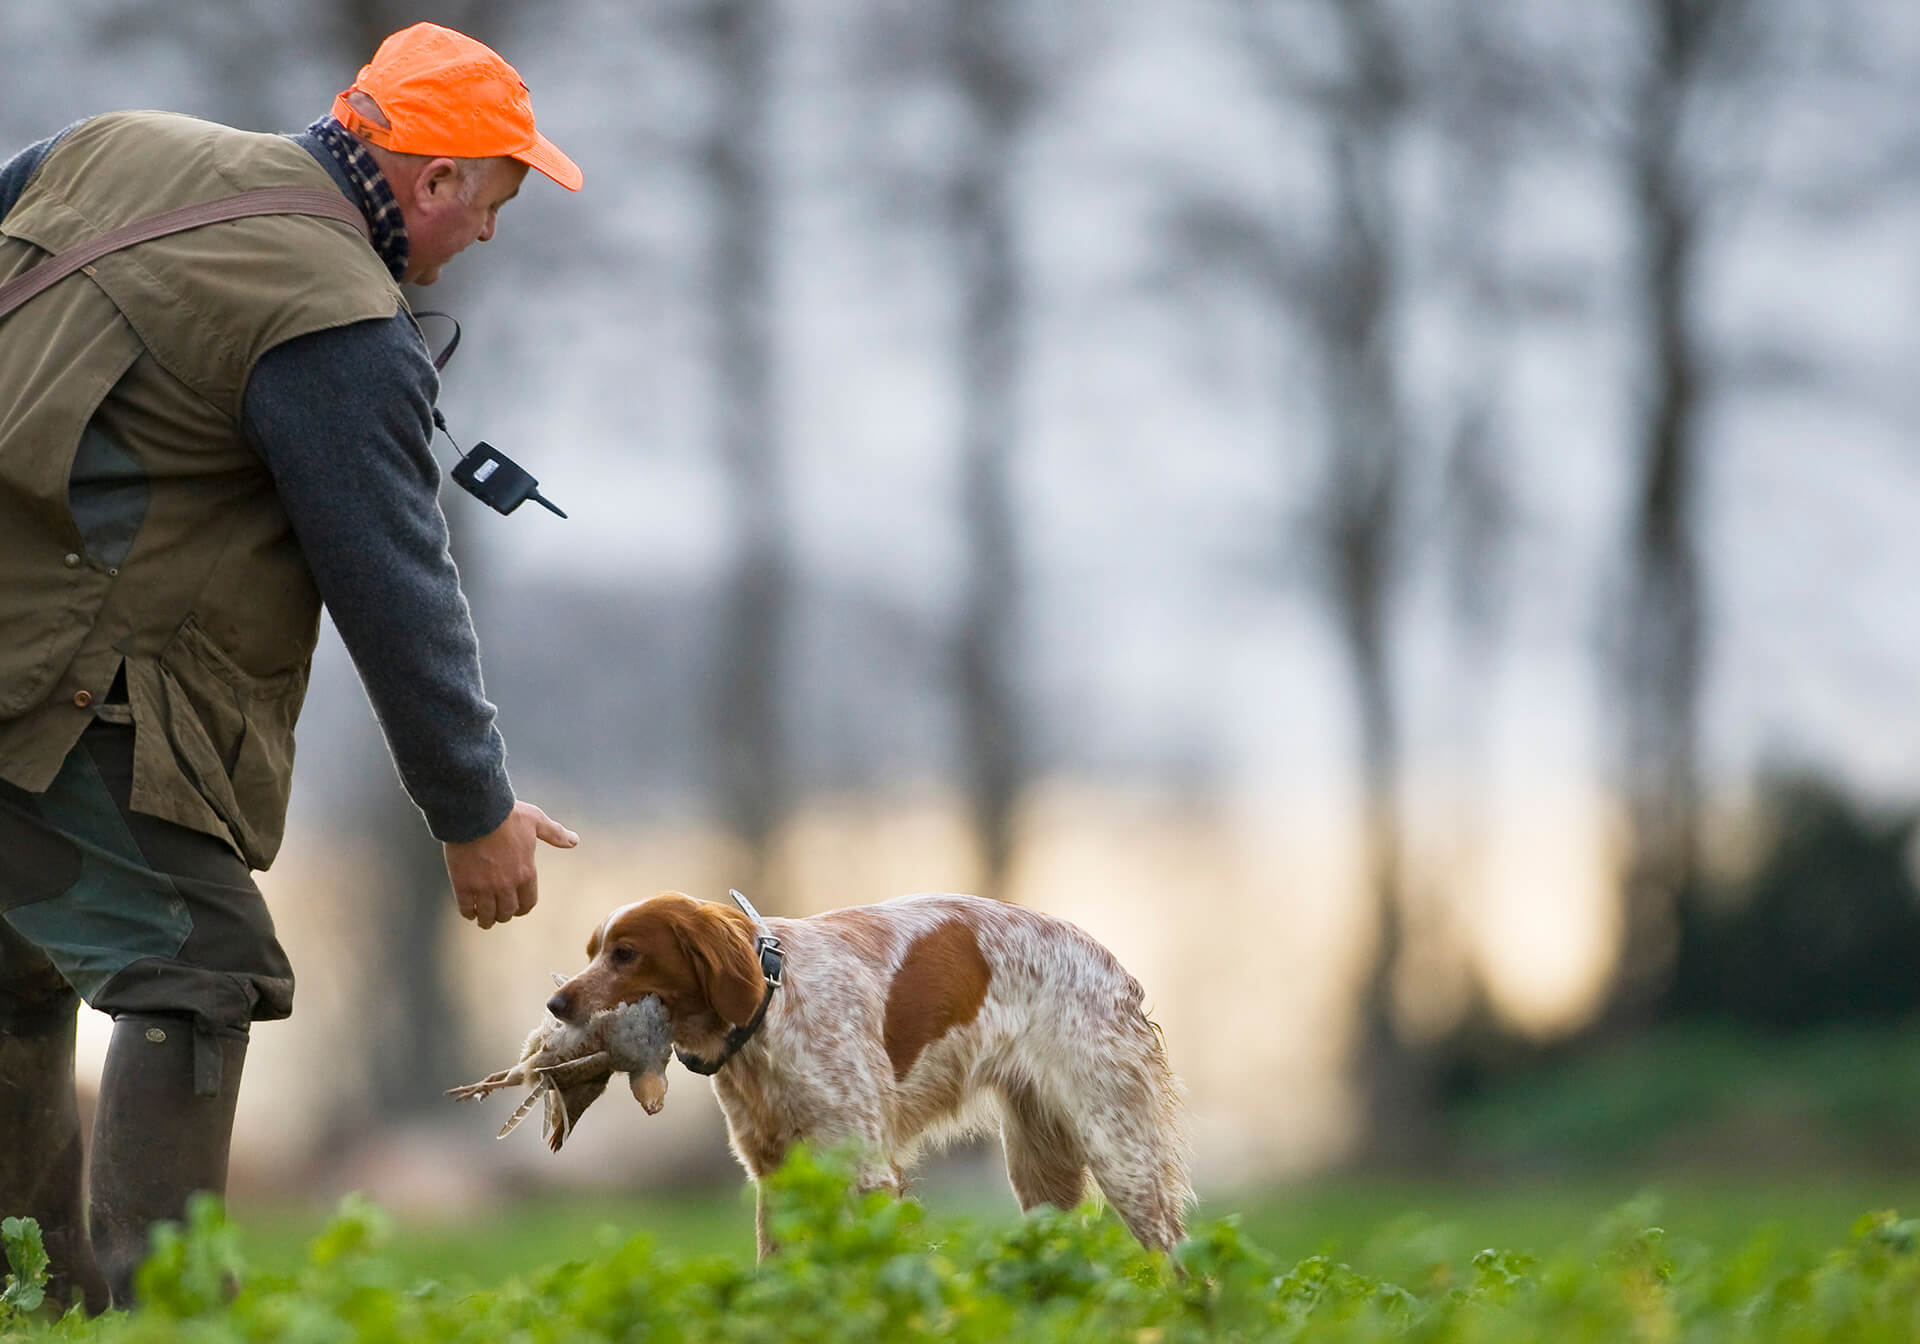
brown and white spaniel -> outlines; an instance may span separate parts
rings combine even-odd
[[[1107,949],[1073,924],[1028,909],[962,895],[918,895],[796,919],[756,919],[731,907],[668,892],[615,910],[590,936],[587,967],[564,984],[547,1004],[554,1016],[571,1025],[653,993],[665,1004],[681,1060],[712,1074],[736,1156],[756,1182],[773,1171],[796,1141],[828,1146],[851,1142],[862,1152],[861,1187],[903,1190],[905,1170],[926,1143],[999,1126],[1013,1192],[1024,1210],[1044,1202],[1070,1209],[1082,1198],[1087,1171],[1134,1236],[1148,1248],[1168,1249],[1181,1238],[1190,1192],[1185,1109],[1158,1030],[1142,1009],[1142,989]],[[764,1187],[756,1221],[760,1254],[771,1249]],[[779,961],[762,959],[756,939],[777,938]]]

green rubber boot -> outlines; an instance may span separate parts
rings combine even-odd
[[[117,1018],[103,1074],[94,1125],[90,1170],[92,1239],[116,1309],[132,1306],[134,1275],[149,1252],[152,1226],[163,1221],[184,1221],[188,1198],[197,1191],[225,1194],[230,1140],[247,1043],[244,1037],[197,1036],[192,1021],[184,1017],[126,1014]]]
[[[50,994],[27,1001],[0,990],[0,1135],[0,1216],[26,1216],[38,1221],[50,1263],[48,1299],[64,1310],[78,1297],[91,1315],[107,1309],[110,1295],[88,1236],[83,1189],[83,1148],[75,1094],[74,1061],[78,997],[61,982]]]

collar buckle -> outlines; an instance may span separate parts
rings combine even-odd
[[[784,952],[777,935],[765,934],[756,937],[755,943],[764,979],[770,988],[777,988],[782,984],[784,959]]]

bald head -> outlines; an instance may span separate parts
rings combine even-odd
[[[403,153],[361,140],[379,167],[399,207],[407,231],[409,248],[403,282],[420,285],[434,284],[443,266],[467,246],[493,237],[498,209],[517,193],[529,166],[511,157],[469,158]],[[374,98],[355,89],[345,96],[354,113],[380,127],[389,124]]]

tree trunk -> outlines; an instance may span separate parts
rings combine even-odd
[[[772,876],[771,851],[788,807],[789,765],[781,702],[792,593],[789,529],[780,468],[774,389],[771,190],[767,160],[774,13],[769,0],[713,0],[704,16],[717,83],[716,120],[705,148],[704,164],[713,207],[713,246],[710,268],[715,334],[714,368],[718,444],[734,513],[733,553],[722,608],[711,708],[721,817],[746,850],[746,865],[738,879],[745,890],[780,907],[766,888]]]
[[[1605,1019],[1609,1030],[1643,1024],[1669,981],[1680,919],[1698,881],[1698,701],[1704,642],[1702,581],[1697,546],[1698,431],[1702,354],[1691,316],[1701,229],[1681,149],[1682,108],[1694,84],[1711,30],[1728,8],[1714,1],[1647,0],[1653,52],[1638,96],[1631,154],[1634,198],[1642,229],[1640,282],[1647,378],[1638,442],[1618,695],[1624,720],[1625,788],[1630,830],[1619,969]]]
[[[1014,665],[1021,607],[1011,462],[1015,451],[1024,300],[1016,237],[1011,177],[1015,150],[1028,99],[1009,32],[1004,0],[962,0],[951,9],[952,68],[969,114],[968,137],[959,157],[947,204],[961,299],[958,346],[962,398],[961,455],[963,518],[968,564],[956,641],[964,777],[982,856],[981,894],[1004,899],[1013,850],[1015,810],[1026,772]]]
[[[1420,1052],[1406,1040],[1396,1012],[1395,991],[1408,924],[1401,856],[1400,733],[1390,647],[1406,438],[1391,327],[1398,269],[1394,245],[1394,149],[1405,96],[1402,63],[1389,15],[1375,4],[1354,0],[1337,7],[1349,65],[1347,77],[1325,106],[1333,193],[1330,260],[1318,282],[1318,320],[1326,372],[1329,460],[1325,489],[1325,592],[1347,656],[1357,724],[1366,889],[1375,913],[1375,943],[1360,990],[1354,1066],[1366,1131],[1362,1160],[1399,1165],[1424,1159],[1435,1143],[1433,1086]]]

